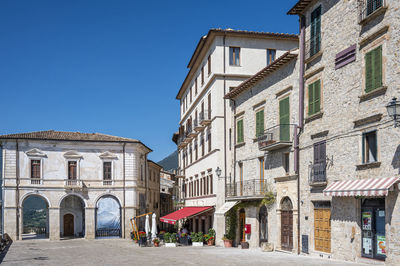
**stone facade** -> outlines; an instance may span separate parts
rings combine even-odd
[[[129,238],[131,229],[130,219],[138,213],[148,210],[141,210],[139,204],[139,193],[145,193],[149,188],[146,180],[149,176],[147,158],[147,154],[152,151],[141,143],[133,140],[115,141],[56,140],[43,138],[39,139],[15,138],[6,136],[0,136],[2,160],[3,197],[4,203],[4,231],[14,240],[23,239],[23,213],[24,201],[31,196],[37,196],[44,200],[48,208],[47,218],[48,222],[47,235],[52,240],[56,240],[66,235],[64,223],[67,213],[73,216],[71,236],[82,236],[89,239],[96,237],[96,227],[99,219],[98,212],[100,201],[105,198],[111,198],[112,203],[117,205],[117,210],[113,210],[120,219],[119,235],[124,238]],[[40,178],[32,178],[32,161],[40,161]],[[111,179],[104,179],[104,162],[111,162]],[[156,186],[159,192],[159,173],[150,187]],[[76,175],[74,179],[69,179],[70,173],[75,171]],[[158,205],[158,194],[154,198]],[[76,166],[75,170],[71,170],[73,166],[74,161]],[[157,207],[152,209],[157,212]]]

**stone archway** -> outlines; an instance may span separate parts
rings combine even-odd
[[[61,237],[85,237],[85,203],[79,196],[71,194],[63,198],[60,204],[60,233]]]
[[[282,249],[289,251],[292,251],[293,247],[293,207],[292,202],[289,197],[286,197],[282,199],[281,204],[281,245]]]
[[[100,198],[97,202],[96,207],[96,237],[121,237],[121,207],[119,202],[114,196],[110,195],[105,195]]]
[[[49,204],[47,200],[43,197],[35,194],[27,195],[23,200],[22,205],[22,239],[40,239],[49,237]]]

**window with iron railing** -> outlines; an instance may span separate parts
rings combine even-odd
[[[368,17],[375,13],[377,11],[387,6],[386,3],[388,1],[384,0],[358,0],[359,10],[360,14],[359,16],[359,20],[360,22],[364,20]]]

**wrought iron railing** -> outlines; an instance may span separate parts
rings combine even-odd
[[[266,181],[261,179],[254,179],[250,180],[245,180],[226,184],[226,193],[227,197],[255,197],[260,196],[261,198],[265,194],[267,187]]]
[[[387,6],[387,1],[385,0],[358,0],[359,16],[359,20],[360,22],[367,18],[367,17],[371,15],[381,8],[383,8]]]
[[[321,51],[322,46],[321,45],[321,33],[318,33],[305,42],[305,60],[309,59],[320,51]]]
[[[104,237],[119,236],[121,235],[121,231],[120,228],[114,228],[116,229],[109,228],[105,228],[107,229],[96,229],[96,237]]]
[[[290,124],[281,124],[274,126],[265,130],[263,134],[262,134],[257,138],[259,149],[264,149],[268,147],[269,146],[274,145],[280,143],[291,143],[293,139],[293,135],[294,127],[296,125]]]
[[[327,166],[326,162],[320,162],[322,163],[317,163],[310,165],[310,169],[309,184],[311,185],[325,183],[327,182],[326,175],[326,166]]]

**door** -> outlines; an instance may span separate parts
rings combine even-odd
[[[74,236],[74,216],[71,214],[65,214],[63,218],[64,232],[64,236]]]
[[[290,119],[289,101],[289,97],[280,100],[279,105],[279,121],[280,127],[279,131],[280,135],[279,140],[282,142],[286,142],[290,141],[290,125],[289,127]]]
[[[331,252],[331,225],[330,220],[331,214],[331,210],[327,208],[317,208],[315,209],[314,210],[314,232],[315,246],[315,250],[316,250],[329,253]]]
[[[245,238],[245,219],[246,217],[244,209],[241,209],[239,214],[240,230],[240,240],[241,242],[245,242],[246,241]]]
[[[292,251],[293,247],[293,215],[292,204],[291,200],[287,197],[282,200],[281,207],[281,245],[282,249],[289,251]]]

